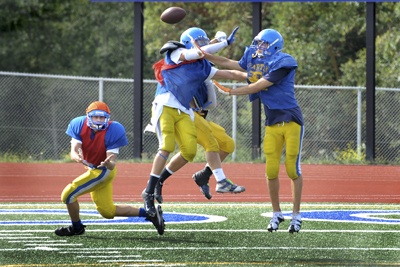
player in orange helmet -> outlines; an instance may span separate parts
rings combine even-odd
[[[89,105],[86,111],[86,116],[77,117],[71,120],[66,132],[71,138],[71,147],[70,156],[73,161],[85,164],[86,172],[76,178],[69,184],[64,189],[61,195],[61,199],[66,205],[72,224],[67,227],[62,227],[55,230],[55,234],[59,236],[67,236],[80,235],[85,233],[85,226],[81,221],[78,197],[88,193],[90,193],[92,199],[96,206],[97,211],[105,218],[111,219],[116,216],[133,217],[144,217],[152,222],[160,235],[164,233],[164,221],[160,205],[154,217],[149,217],[143,208],[138,208],[128,205],[115,205],[112,198],[112,192],[113,182],[117,172],[116,163],[116,158],[119,153],[119,148],[128,144],[124,126],[118,122],[110,120],[110,110],[105,102],[95,101]]]

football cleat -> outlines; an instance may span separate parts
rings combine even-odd
[[[282,213],[274,213],[273,217],[271,219],[267,228],[267,229],[269,232],[276,231],[279,229],[279,224],[284,221],[284,217],[283,217]]]
[[[234,184],[229,179],[225,179],[217,183],[216,187],[216,191],[219,193],[240,193],[245,191],[245,187]]]
[[[85,225],[83,225],[82,229],[78,230],[76,229],[71,225],[67,227],[61,227],[55,230],[55,234],[59,236],[66,236],[81,235],[85,233]]]
[[[209,200],[213,197],[212,196],[210,192],[210,188],[208,184],[200,186],[199,185],[200,189],[200,190],[205,197]]]
[[[163,184],[159,182],[157,182],[155,187],[154,196],[158,203],[162,204],[163,203],[162,190]]]
[[[296,215],[298,216],[293,217],[291,221],[288,229],[289,233],[293,234],[294,232],[298,233],[300,231],[302,223],[302,220],[300,215]]]
[[[144,208],[146,212],[149,216],[154,217],[156,214],[156,209],[154,203],[154,194],[149,194],[144,191],[146,190],[143,190],[142,195],[143,201],[144,199]]]
[[[213,174],[211,169],[209,167],[205,167],[205,168],[201,170],[196,172],[196,173],[192,175],[192,177],[198,186],[200,186],[208,184],[210,178],[212,174]]]
[[[153,217],[147,215],[146,220],[151,221],[155,228],[156,228],[159,235],[163,235],[165,228],[165,221],[163,217],[163,212],[160,205],[158,205],[156,209],[156,215]]]

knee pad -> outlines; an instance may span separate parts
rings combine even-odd
[[[271,160],[267,160],[266,165],[266,173],[267,179],[272,180],[278,178],[280,166],[280,162],[279,161]]]
[[[116,209],[115,205],[114,205],[111,207],[106,208],[102,207],[96,207],[97,210],[104,218],[109,219],[113,219],[115,217]]]
[[[182,144],[179,145],[179,147],[181,155],[186,161],[191,162],[192,162],[197,152],[197,142],[195,138],[191,139],[193,140],[186,140],[186,143]]]
[[[287,166],[286,167],[286,172],[289,178],[293,180],[297,179],[299,177],[299,173],[297,172],[296,168],[291,167]]]
[[[298,178],[301,174],[299,163],[297,163],[297,156],[293,156],[287,155],[285,164],[287,175],[288,175],[290,179],[294,180]]]
[[[277,170],[275,170],[275,167],[272,171],[271,168],[268,168],[267,173],[266,171],[267,175],[267,179],[269,180],[273,180],[277,178],[278,178],[279,173],[279,169]]]
[[[72,203],[76,201],[76,195],[73,199],[71,195],[74,189],[72,188],[72,184],[68,184],[64,189],[61,195],[61,199],[62,203],[67,204],[68,204]]]
[[[196,146],[196,150],[192,151],[181,151],[181,155],[186,161],[191,162],[192,162],[197,152],[197,148]]]
[[[197,138],[197,143],[202,146],[205,150],[207,152],[219,152],[220,150],[219,144],[218,143],[214,136],[210,133],[208,134],[198,133]]]
[[[220,145],[220,149],[225,152],[231,154],[234,152],[235,148],[235,143],[233,139],[234,138],[229,137],[224,140],[224,141],[219,144]]]

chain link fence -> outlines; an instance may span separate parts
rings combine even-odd
[[[128,147],[121,149],[119,160],[132,160],[133,143],[135,122],[133,120],[133,93],[134,87],[132,79],[122,79],[62,76],[20,73],[0,72],[0,152],[3,160],[69,160],[70,139],[65,133],[69,121],[76,116],[84,115],[86,107],[92,102],[99,99],[104,101],[110,106],[112,119],[124,124],[129,140]],[[297,97],[305,118],[305,133],[303,147],[302,162],[324,162],[338,163],[344,160],[363,160],[365,156],[365,88],[325,86],[301,86],[296,86]],[[223,126],[236,140],[236,151],[225,161],[248,162],[252,161],[252,107],[247,96],[232,97],[222,95],[217,93],[218,107],[210,111],[207,118]],[[376,160],[382,163],[400,163],[400,128],[397,117],[400,112],[400,88],[377,88],[376,97]],[[151,112],[151,103],[154,97],[156,80],[143,80],[143,126],[150,122]],[[158,142],[154,134],[144,134],[142,142],[143,150],[142,161],[151,161],[158,148]],[[205,161],[204,151],[200,146],[195,161]],[[240,86],[240,83],[222,83],[228,86]],[[265,161],[264,154],[260,151],[260,162]],[[260,135],[264,136],[264,126]],[[262,113],[262,126],[265,119]]]

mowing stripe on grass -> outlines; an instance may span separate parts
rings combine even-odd
[[[325,251],[336,250],[340,251],[342,250],[365,251],[400,251],[400,248],[393,248],[383,247],[379,248],[363,247],[306,247],[286,246],[288,247],[280,246],[276,246],[260,247],[254,246],[256,247],[119,247],[121,248],[113,247],[104,247],[101,249],[108,250],[117,250],[140,251],[149,251],[158,250],[162,251],[165,250],[172,251],[189,250],[187,251],[219,250],[223,251],[228,250],[234,251],[235,250],[264,250],[268,251],[272,249],[281,250],[306,250]],[[23,251],[30,250],[41,249],[41,247],[31,248],[0,249],[0,251]],[[76,251],[76,248],[62,248],[64,252],[69,251]],[[83,250],[94,251],[98,248],[79,248],[79,250]],[[78,246],[83,244],[72,244],[71,245]],[[57,250],[57,248],[50,248],[53,250]],[[42,248],[48,248],[43,246]]]
[[[363,209],[378,209],[382,210],[387,209],[399,208],[399,204],[381,203],[374,204],[364,203],[302,203],[302,209],[315,208],[332,208],[336,209],[340,207]],[[165,207],[198,207],[202,208],[207,207],[266,207],[270,208],[270,202],[260,203],[251,202],[253,203],[229,202],[216,202],[212,203],[206,202],[197,203],[185,202],[171,202],[169,203],[163,203],[162,206]],[[65,204],[59,203],[50,203],[0,203],[0,207],[5,208],[10,208],[14,207],[25,208],[23,207],[32,208],[65,208]],[[95,208],[94,204],[90,202],[80,202],[81,208]],[[287,208],[291,208],[293,203],[281,203],[281,206]],[[136,205],[143,205],[143,202],[133,202],[129,204]],[[115,202],[115,204],[128,204],[125,202]]]
[[[391,233],[400,234],[400,231],[396,230],[360,230],[328,229],[317,230],[307,229],[302,229],[300,234],[303,233],[369,233],[373,234],[378,233]],[[233,232],[238,233],[261,232],[273,234],[266,230],[262,229],[166,229],[165,232]],[[86,233],[97,232],[150,232],[154,233],[154,229],[94,229],[92,230],[87,230]],[[26,230],[17,230],[0,230],[0,233],[28,232],[33,233],[49,233],[54,234],[54,230],[36,230],[32,229]],[[283,233],[288,234],[287,230],[277,230],[276,233]]]

